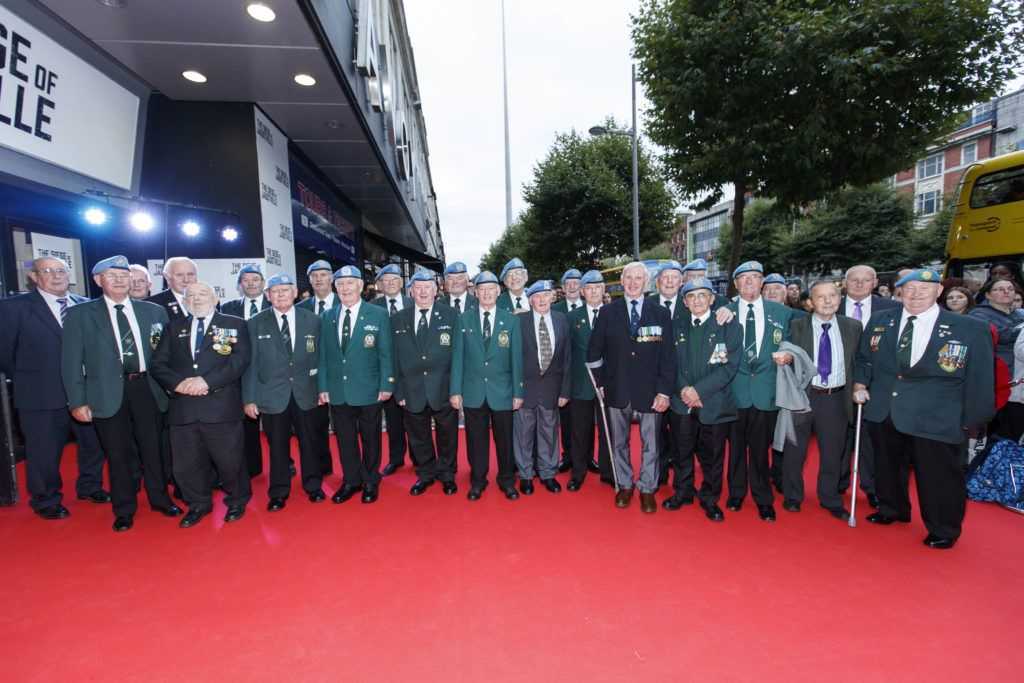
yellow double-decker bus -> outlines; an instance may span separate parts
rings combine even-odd
[[[946,277],[970,277],[983,281],[987,279],[990,268],[997,263],[1008,262],[1024,265],[1024,150],[980,161],[968,167],[962,175],[955,197],[954,214],[946,246]]]

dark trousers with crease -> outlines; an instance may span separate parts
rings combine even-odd
[[[785,443],[783,468],[783,495],[786,500],[804,501],[804,484],[803,471],[812,432],[816,435],[819,454],[819,466],[816,488],[817,496],[821,505],[829,509],[843,506],[843,501],[839,492],[844,449],[849,424],[846,407],[849,400],[846,390],[830,394],[809,392],[811,413],[801,414],[803,421],[795,425],[797,444]]]
[[[566,462],[571,462],[572,454],[572,412],[571,407],[572,401],[570,400],[568,404],[559,409],[559,420],[561,443],[561,454],[560,459]]]
[[[309,411],[313,426],[316,451],[322,476],[325,476],[333,472],[333,466],[332,455],[330,451],[330,410],[328,405],[321,405]]]
[[[290,467],[291,463],[291,435],[294,431],[298,444],[302,487],[308,494],[322,489],[322,477],[315,430],[317,422],[316,408],[307,411],[300,408],[292,395],[286,410],[277,414],[261,413],[262,424],[267,436],[269,448],[269,497],[288,497],[291,487]]]
[[[416,468],[417,476],[420,481],[427,483],[437,480],[444,482],[453,482],[457,469],[458,433],[458,412],[449,406],[435,411],[428,403],[421,412],[412,412],[406,409],[404,415],[410,454]]]
[[[696,495],[705,506],[718,503],[721,497],[726,448],[732,422],[706,425],[699,422],[699,413],[681,414],[669,411],[669,417],[672,423],[672,432],[675,436],[676,451],[672,461],[674,491],[684,496],[692,497]],[[700,465],[702,476],[702,484],[699,491],[695,488],[695,471],[694,462],[695,456]]]
[[[746,495],[749,481],[749,490],[756,505],[771,505],[774,501],[769,475],[768,452],[770,448],[777,416],[777,410],[763,411],[755,407],[739,408],[737,421],[731,423],[729,439],[728,474],[729,498],[743,499]]]
[[[406,428],[404,422],[404,411],[397,403],[393,396],[383,403],[383,413],[386,419],[389,448],[389,463],[397,467],[404,465],[407,446]]]
[[[158,407],[147,380],[144,376],[133,380],[125,379],[122,395],[122,404],[113,416],[106,418],[93,418],[97,433],[109,460],[109,473],[113,515],[118,516],[133,516],[137,509],[137,497],[133,472],[133,461],[141,459],[144,485],[150,505],[166,508],[171,505],[161,454],[161,442],[164,416]]]
[[[595,421],[597,425],[597,449],[600,478],[610,481],[614,478],[608,447],[608,440],[605,430],[605,420],[602,420],[599,412],[600,406],[596,398],[588,400],[573,398],[567,407],[572,411],[572,478],[584,481],[588,472],[587,463],[594,458],[595,434]]]
[[[76,481],[76,494],[84,496],[101,490],[104,459],[104,454],[93,425],[80,423],[72,419],[66,407],[53,410],[18,409],[17,413],[25,444],[26,458],[25,466],[27,487],[31,497],[29,504],[34,511],[61,504],[63,498],[60,471],[61,456],[68,441],[69,428],[74,431],[77,443],[77,458],[79,474]]]
[[[354,406],[346,404],[331,405],[330,411],[335,431],[343,477],[342,485],[351,486],[376,486],[380,483],[382,408],[382,403],[378,402],[367,406]]]
[[[244,436],[243,420],[215,423],[194,422],[184,425],[171,425],[170,434],[174,475],[190,511],[209,512],[212,508],[212,485],[214,464],[225,493],[224,503],[228,506],[245,506],[252,497],[251,482],[243,448]],[[174,400],[188,400],[188,398],[175,398]]]
[[[260,437],[260,421],[245,417],[243,419],[244,443],[244,454],[247,467],[250,478],[254,478],[263,472],[262,445]]]
[[[471,485],[481,491],[487,487],[490,456],[490,442],[492,431],[497,456],[498,470],[496,482],[503,490],[514,485],[516,474],[513,446],[514,434],[512,410],[493,410],[486,402],[479,408],[464,408],[465,426]]]

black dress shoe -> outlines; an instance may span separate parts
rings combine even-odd
[[[799,501],[792,499],[785,499],[783,505],[783,509],[790,512],[800,512],[801,508],[801,504]]]
[[[115,532],[122,532],[130,530],[133,526],[133,517],[129,515],[117,516],[112,527]]]
[[[240,520],[245,514],[246,510],[245,506],[240,505],[228,506],[224,521],[230,523]]]
[[[693,504],[693,496],[687,496],[680,492],[676,492],[670,497],[664,500],[662,504],[663,509],[671,511],[678,511],[681,507]]]
[[[571,478],[567,483],[566,488],[568,491],[573,492],[577,491],[581,488],[582,484],[580,480],[575,478]]]
[[[545,479],[541,480],[542,483],[547,490],[551,493],[556,494],[561,492],[562,488],[558,481],[552,478],[550,479]]]
[[[63,506],[58,504],[53,506],[48,507],[35,510],[35,514],[44,519],[51,520],[63,519],[69,516],[70,512]]]
[[[517,500],[519,497],[519,493],[514,486],[510,486],[504,490],[505,497],[509,500]]]
[[[879,512],[875,512],[866,517],[867,521],[874,524],[885,525],[890,525],[895,522],[910,523],[910,517],[890,517]]]
[[[702,506],[708,519],[714,522],[724,522],[724,513],[716,503],[705,505],[702,502]]]
[[[867,498],[869,506],[877,510],[879,506],[879,502],[877,496],[872,493],[868,493]]]
[[[458,489],[457,484],[453,481],[449,482],[443,482],[443,493],[446,495],[453,495],[457,493]]]
[[[271,512],[276,511],[282,510],[285,506],[286,502],[284,497],[272,497],[269,501],[267,506],[267,510]]]
[[[523,495],[533,495],[535,490],[532,480],[522,479],[520,482],[520,489]]]
[[[467,495],[467,499],[471,501],[476,501],[480,499],[482,494],[482,490],[475,487],[472,487]]]
[[[100,489],[97,490],[87,495],[79,495],[76,497],[80,500],[85,500],[99,504],[111,503],[111,497],[109,493]]]
[[[587,462],[586,466],[588,471],[592,473],[599,473],[600,469],[599,465],[596,460],[591,459]]]
[[[183,515],[183,510],[177,505],[172,503],[168,507],[156,506],[151,506],[151,510],[158,512],[166,517],[175,517]]]
[[[845,521],[849,519],[849,512],[845,508],[840,505],[835,507],[826,507],[832,516],[840,520]],[[821,507],[825,507],[824,505]]]
[[[386,477],[391,475],[395,473],[399,467],[394,464],[389,462],[384,468],[381,472],[381,476]]]
[[[203,510],[189,510],[181,520],[179,523],[179,527],[184,528],[190,527],[198,523],[209,511]]]
[[[952,549],[956,542],[956,539],[947,539],[929,533],[923,541],[926,546],[936,549]]]
[[[327,498],[323,490],[316,490],[308,493],[308,498],[310,502],[315,503],[323,502]]]
[[[564,459],[558,463],[557,468],[557,473],[563,473],[568,472],[572,467],[572,462]]]
[[[375,485],[369,485],[364,487],[361,502],[365,504],[369,504],[375,502],[378,498],[378,487]]]
[[[759,518],[767,522],[772,522],[776,521],[776,514],[772,505],[759,505],[758,508]]]
[[[343,485],[332,497],[332,503],[339,504],[348,500],[354,496],[362,490],[362,485]]]
[[[428,482],[424,482],[418,479],[410,489],[410,494],[414,496],[418,496],[422,494],[426,491],[428,487],[432,486],[434,482],[432,481]]]
[[[743,502],[742,498],[729,497],[726,502],[726,508],[733,512],[737,512],[741,510]]]

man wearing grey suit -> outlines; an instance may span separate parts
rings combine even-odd
[[[322,502],[325,498],[316,436],[318,396],[317,378],[319,346],[319,319],[312,311],[294,306],[297,289],[289,274],[278,274],[268,279],[266,293],[272,307],[249,319],[248,329],[252,352],[252,359],[242,381],[242,391],[245,414],[252,420],[262,419],[270,450],[269,502],[267,508],[271,512],[283,509],[290,491],[290,439],[293,429],[298,441],[303,488],[312,502]]]
[[[564,314],[550,310],[555,290],[551,280],[541,280],[530,286],[526,292],[532,310],[518,314],[522,334],[524,402],[522,408],[514,413],[515,455],[520,477],[520,490],[525,496],[533,493],[534,465],[532,455],[537,444],[538,473],[545,488],[552,493],[559,493],[561,488],[555,477],[558,467],[559,409],[569,402],[571,383],[571,340],[568,323]]]

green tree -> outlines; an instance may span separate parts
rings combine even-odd
[[[906,263],[911,266],[922,266],[943,261],[945,256],[945,248],[951,225],[954,211],[954,205],[951,200],[938,212],[931,217],[923,227],[910,233],[907,246]]]
[[[648,136],[663,149],[667,171],[687,195],[709,194],[697,209],[708,208],[721,199],[722,186],[731,183],[735,188],[729,270],[739,264],[744,235],[744,199],[748,192],[777,199],[786,205],[802,206],[844,186],[870,183],[908,166],[930,143],[952,129],[966,107],[994,96],[1021,63],[1022,9],[1019,0],[918,0],[909,3],[880,0],[644,0],[633,24],[634,52],[650,106],[646,119]]]
[[[751,260],[761,261],[767,272],[785,272],[788,262],[783,254],[779,254],[779,245],[793,229],[798,216],[774,200],[758,199],[747,206],[744,224],[744,235],[740,255],[740,262]],[[719,234],[719,253],[729,253],[732,242],[732,232],[730,224],[723,224]]]

